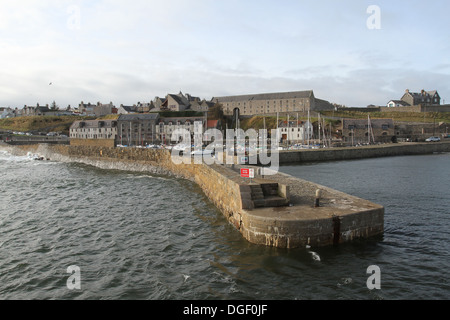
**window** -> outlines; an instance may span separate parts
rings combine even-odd
[[[388,124],[384,124],[383,126],[382,124],[382,130],[388,130],[389,129],[389,125]]]
[[[355,126],[353,125],[349,125],[348,128],[350,130],[354,130],[355,128]]]

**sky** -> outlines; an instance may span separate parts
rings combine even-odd
[[[83,102],[131,105],[181,91],[208,100],[216,96],[312,90],[317,98],[352,107],[365,107],[370,104],[385,105],[392,99],[400,99],[406,91],[437,90],[443,100],[450,104],[450,2],[446,0],[419,1],[415,0],[282,0],[278,1],[254,0],[127,0],[16,0],[0,0],[0,107],[50,104],[54,101],[62,108]]]

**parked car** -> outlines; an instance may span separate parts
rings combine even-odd
[[[438,137],[431,137],[427,139],[426,138],[426,142],[439,142],[442,140]]]

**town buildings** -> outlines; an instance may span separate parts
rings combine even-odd
[[[426,106],[437,105],[441,105],[441,98],[437,90],[429,91],[421,90],[421,92],[412,92],[407,88],[405,92],[400,100],[392,100],[388,102],[387,107],[391,108],[396,107],[409,107],[423,105],[421,106],[428,105]]]
[[[134,114],[120,115],[117,120],[102,120],[80,121],[74,122],[70,129],[70,138],[79,144],[80,140],[84,140],[88,145],[93,143],[85,141],[92,140],[114,140],[115,145],[140,146],[145,146],[151,144],[170,144],[177,143],[181,141],[187,141],[189,137],[193,140],[196,129],[204,130],[214,128],[219,128],[221,124],[219,120],[207,120],[204,116],[194,117],[162,117],[157,113],[150,113],[146,114]],[[179,136],[177,141],[172,141],[173,135],[177,129],[182,129],[186,136]],[[100,142],[101,146],[106,143]]]
[[[411,92],[408,88],[401,99],[401,100],[407,103],[412,106],[414,105],[418,105],[422,104],[427,105],[439,105],[442,103],[440,102],[441,98],[436,90],[426,92],[428,91],[423,90],[419,93],[415,92]]]
[[[339,130],[344,142],[351,142],[352,144],[382,142],[392,142],[392,138],[396,135],[394,123],[393,119],[372,119],[342,119],[341,126]]]
[[[315,111],[334,110],[334,106],[329,103],[329,102],[315,98],[314,93],[311,89],[310,91],[302,91],[278,93],[272,93],[234,96],[214,97],[211,101],[215,103],[220,103],[223,107],[224,114],[228,116],[235,115],[237,111],[239,115],[249,116],[267,114],[273,114],[287,112],[302,112]]]
[[[410,106],[407,102],[400,100],[392,100],[388,102],[387,107],[391,108],[398,107],[406,107]]]
[[[87,120],[85,121],[78,121],[73,124],[70,129],[70,138],[81,139],[114,139],[117,134],[117,121],[113,120],[100,120],[102,121],[94,120]]]
[[[132,114],[120,115],[117,121],[118,127],[118,131],[117,142],[122,145],[133,145],[138,146],[153,143],[157,140],[159,140],[156,131],[156,126],[159,120],[159,114],[155,113],[151,113],[147,114]]]
[[[116,145],[116,142],[118,123],[116,120],[87,120],[85,121],[78,121],[74,122],[70,128],[70,133],[71,145],[86,145],[86,141],[95,141],[95,145],[100,145],[104,146],[113,147]]]
[[[278,124],[278,136],[281,140],[281,142],[290,144],[295,143],[295,144],[299,143],[303,144],[314,137],[313,125],[309,121],[303,122],[305,121],[280,121]]]
[[[196,126],[200,126],[202,130],[205,128],[206,118],[204,117],[177,117],[175,118],[160,118],[158,122],[157,132],[159,140],[160,141],[165,144],[171,143],[172,134],[177,130],[182,129],[186,130],[186,134],[189,133],[190,138],[193,139]],[[182,137],[185,139],[189,137]]]
[[[95,104],[88,103],[86,104],[82,101],[79,105],[78,109],[78,113],[82,115],[89,116],[102,117],[111,114],[116,114],[117,110],[112,102],[108,103],[110,104],[105,104],[98,102]]]
[[[0,107],[0,119],[12,118],[16,116],[16,110],[13,109],[9,107]]]

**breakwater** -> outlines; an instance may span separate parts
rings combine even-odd
[[[30,151],[35,152],[51,160],[83,163],[103,168],[136,171],[144,171],[160,174],[167,174],[196,182],[211,201],[248,241],[257,244],[282,248],[292,248],[309,246],[324,246],[343,243],[359,238],[367,238],[381,234],[384,230],[384,207],[356,197],[297,178],[279,173],[267,177],[257,176],[252,180],[240,177],[239,166],[231,166],[196,164],[187,164],[175,165],[168,150],[163,150],[132,148],[112,148],[88,146],[46,145],[16,147],[23,152]],[[316,190],[321,190],[322,194],[319,207],[315,206]]]
[[[372,146],[351,147],[339,148],[315,149],[310,149],[290,151],[280,151],[280,164],[309,162],[328,161],[353,160],[358,159],[384,157],[412,155],[419,155],[450,152],[450,141],[444,141],[439,143],[407,143],[391,144]]]

